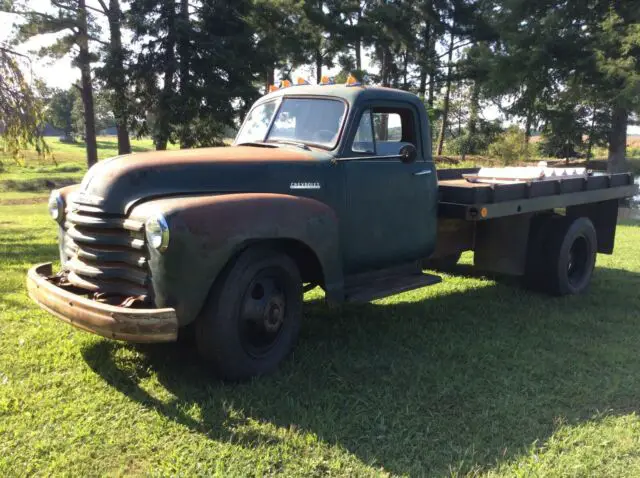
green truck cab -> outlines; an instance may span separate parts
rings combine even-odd
[[[468,187],[460,170],[437,172],[432,157],[427,113],[417,95],[388,88],[333,85],[301,86],[280,89],[263,97],[250,110],[232,146],[125,155],[101,161],[87,172],[81,184],[53,191],[48,207],[58,224],[61,270],[54,275],[50,263],[34,266],[27,275],[28,293],[41,307],[72,325],[110,338],[138,342],[172,342],[187,329],[195,330],[195,345],[217,374],[230,380],[270,373],[294,346],[301,324],[304,291],[319,286],[324,290],[328,302],[366,301],[439,282],[440,277],[422,272],[426,266],[454,262],[464,250],[475,250],[476,263],[484,269],[524,276],[532,286],[560,294],[583,292],[591,278],[596,252],[612,252],[618,199],[635,193],[630,175],[580,178],[580,187],[567,181],[540,188],[537,184]]]

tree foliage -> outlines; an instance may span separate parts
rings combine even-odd
[[[6,0],[1,8],[20,12],[26,21],[18,28],[17,42],[48,31],[58,33],[57,40],[39,53],[50,56],[72,55],[81,69],[85,125],[91,130],[89,117],[101,121],[87,90],[98,85],[116,124],[120,153],[129,151],[129,134],[153,136],[157,149],[165,149],[170,142],[189,147],[219,144],[238,124],[253,101],[271,85],[293,77],[301,68],[317,81],[330,70],[342,82],[350,72],[373,83],[408,90],[422,97],[434,123],[436,152],[485,153],[499,126],[482,115],[490,107],[498,110],[506,120],[521,127],[524,155],[531,136],[540,130],[544,136],[542,147],[548,154],[569,150],[590,151],[593,146],[608,146],[611,170],[624,169],[626,131],[640,110],[640,9],[632,2],[620,0],[587,0],[580,2],[531,0],[98,0],[87,6],[83,0],[56,0],[48,10],[38,10]],[[517,137],[512,130],[508,139]]]
[[[12,157],[17,159],[21,156],[21,151],[33,146],[39,154],[45,154],[49,151],[40,131],[43,120],[43,102],[36,90],[25,77],[20,67],[19,60],[20,55],[8,48],[0,47],[0,134],[3,149]]]
[[[94,113],[93,106],[93,89],[91,71],[91,63],[98,59],[90,50],[89,41],[98,41],[101,29],[95,20],[95,16],[90,12],[86,5],[86,0],[57,0],[52,2],[49,8],[42,4],[39,9],[33,8],[30,4],[8,1],[0,5],[3,9],[22,17],[24,21],[18,24],[15,38],[16,42],[26,41],[36,36],[44,34],[55,34],[56,39],[52,44],[42,47],[37,54],[41,56],[60,58],[71,54],[75,66],[79,68],[81,75],[80,85],[85,114],[85,136],[88,166],[91,166],[97,162],[97,150]]]

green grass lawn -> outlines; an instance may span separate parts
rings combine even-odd
[[[614,256],[601,256],[590,294],[580,297],[550,298],[521,290],[515,283],[468,276],[446,276],[442,284],[368,304],[331,310],[309,295],[300,343],[294,355],[273,375],[242,384],[224,384],[212,378],[193,352],[176,345],[138,346],[115,342],[72,329],[33,305],[25,295],[24,280],[28,266],[57,258],[54,223],[46,216],[45,204],[0,204],[0,476],[47,475],[88,476],[96,475],[345,476],[370,475],[452,476],[640,476],[640,352],[640,283],[639,224],[620,226]],[[0,200],[17,199],[2,193]]]
[[[29,191],[46,190],[47,186],[43,181],[49,181],[55,184],[67,184],[79,181],[86,171],[86,157],[85,144],[81,142],[74,144],[61,143],[57,138],[46,138],[52,153],[51,157],[38,157],[34,151],[24,151],[24,157],[17,162],[0,152],[0,190]],[[117,155],[117,138],[108,136],[97,138],[99,160]],[[141,152],[155,149],[150,138],[132,139],[132,153]],[[170,149],[176,147],[170,145]]]
[[[51,185],[79,181],[85,171],[83,145],[64,145],[52,141],[57,164],[30,156],[21,167],[4,158],[0,176],[0,476],[33,475],[117,475],[326,476],[387,475],[438,476],[640,476],[640,352],[640,254],[640,222],[620,226],[614,256],[600,256],[592,289],[587,296],[555,299],[522,291],[515,282],[468,276],[446,276],[442,284],[369,304],[330,310],[310,292],[299,347],[275,375],[242,384],[224,384],[212,378],[193,352],[175,345],[137,346],[109,341],[71,328],[34,306],[25,295],[24,276],[29,265],[57,259],[56,229],[46,213],[46,198]],[[100,158],[116,155],[115,138],[99,138]],[[150,140],[134,141],[136,151],[152,149]]]

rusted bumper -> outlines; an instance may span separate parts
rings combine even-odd
[[[48,279],[52,273],[52,263],[44,263],[29,269],[27,277],[27,287],[29,295],[42,308],[75,327],[109,338],[133,342],[168,342],[177,340],[178,323],[175,310],[170,308],[160,309],[133,309],[109,305],[94,301],[72,293],[55,285]]]

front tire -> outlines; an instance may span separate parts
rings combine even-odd
[[[198,351],[203,358],[210,362],[217,375],[226,380],[242,380],[272,372],[290,352],[296,343],[300,331],[303,299],[302,283],[298,267],[290,257],[272,249],[258,246],[247,249],[228,267],[214,286],[207,304],[196,322],[196,340]]]

